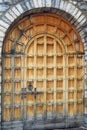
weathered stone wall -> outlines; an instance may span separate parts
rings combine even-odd
[[[7,31],[5,30],[9,27],[6,27],[12,23],[10,22],[14,22],[12,21],[17,18],[17,16],[21,15],[22,13],[26,11],[30,8],[33,8],[38,7],[40,6],[36,5],[33,7],[31,6],[34,6],[29,4],[31,3],[32,4],[34,2],[35,5],[36,4],[38,3],[35,3],[35,0],[6,0],[0,0],[0,25],[2,24],[4,23],[5,24],[4,28],[3,26],[4,25],[0,26],[0,67],[1,65],[1,57],[2,43],[3,39],[2,41],[3,33]],[[43,1],[43,6],[44,4],[49,7],[50,7],[50,2],[55,2],[55,4],[54,6],[57,8],[59,7],[57,6],[61,6],[60,9],[62,10],[63,5],[62,4],[64,4],[64,9],[65,8],[66,8],[65,10],[69,11],[70,7],[65,7],[66,6],[68,5],[60,1],[65,1],[66,3],[70,2],[70,3],[75,5],[75,7],[82,11],[82,12],[85,16],[86,20],[87,18],[87,0],[38,0],[39,2]],[[87,41],[87,21],[86,23],[82,25],[82,29],[83,27],[84,25],[84,28],[85,34],[84,38],[83,42],[85,42],[84,46],[85,48],[85,56],[86,56],[85,60],[86,58],[85,63],[85,75],[84,77],[85,81],[84,79],[85,85],[85,97],[84,95],[85,101],[84,103],[85,107],[85,114],[87,114],[87,60],[86,62],[87,58],[87,43],[86,45]],[[83,20],[80,16],[82,15],[78,14],[77,19],[78,19],[80,20],[78,21]],[[30,1],[28,4],[27,6],[22,3],[22,1],[24,2],[29,1]],[[74,21],[76,20],[71,20],[72,25],[73,24],[76,24],[76,27],[77,25],[78,24]],[[1,105],[1,86],[0,88],[0,107]],[[82,35],[82,31],[80,30],[81,28],[78,27],[78,29],[82,36],[83,35],[84,35],[83,33]],[[0,87],[1,85],[1,73],[2,73],[0,69]],[[1,106],[0,108],[0,122],[1,120]],[[9,10],[9,14],[8,12],[7,16],[5,15],[8,10]],[[60,3],[58,4],[62,3],[60,4],[62,5],[56,5],[56,4]],[[1,19],[3,19],[3,23],[2,23]],[[15,8],[15,6],[16,4],[17,5],[16,7],[18,8]],[[72,12],[73,14],[73,9]],[[32,2],[30,2],[32,1],[34,1]],[[17,4],[18,2],[18,6]],[[14,10],[13,8],[14,6]],[[79,11],[78,13],[80,13]],[[1,70],[1,66],[0,68]]]
[[[0,0],[0,16],[4,14],[2,13],[4,13],[10,8],[16,4],[22,1],[24,0],[21,0]],[[83,12],[86,16],[87,18],[87,0],[66,0],[68,3],[68,1],[72,3],[76,6],[81,10],[83,11]],[[27,1],[25,0],[23,1]]]
[[[4,13],[10,8],[16,4],[22,1],[24,0],[21,0],[0,0],[0,16],[4,14],[2,13]],[[68,1],[72,3],[76,6],[81,10],[82,10],[82,11],[86,16],[87,18],[87,0],[66,0],[68,3]],[[23,1],[27,1],[25,0]]]

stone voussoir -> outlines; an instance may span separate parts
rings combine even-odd
[[[46,0],[46,7],[51,7],[51,0]]]
[[[1,31],[0,32],[0,37],[4,37],[5,35],[5,33]]]
[[[55,8],[59,8],[59,7],[61,0],[55,0]]]
[[[63,5],[64,7],[64,1],[61,1],[60,3],[60,7],[59,8],[64,10]]]
[[[9,24],[8,24],[2,20],[0,20],[0,25],[7,29],[9,29],[7,28],[11,25]]]
[[[24,11],[20,3],[16,5],[16,7],[19,11],[21,13],[21,15]]]
[[[10,22],[13,22],[14,21],[14,17],[8,12],[8,14],[7,12],[5,16],[7,17],[7,20],[8,18]]]
[[[6,28],[5,28],[2,26],[0,26],[0,31],[5,33],[6,32]]]
[[[39,7],[38,0],[33,0],[33,1],[35,8],[38,8]]]
[[[17,6],[14,6],[12,9],[12,10],[17,17],[16,18],[22,14],[20,13]]]

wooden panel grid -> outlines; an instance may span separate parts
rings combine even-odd
[[[72,25],[68,22],[59,16],[52,14],[38,14],[33,16],[30,18],[23,18],[23,21],[18,22],[16,26],[10,30],[9,35],[8,33],[4,42],[3,51],[3,106],[2,104],[3,110],[3,120],[7,121],[12,120],[25,120],[42,119],[40,120],[47,119],[53,119],[54,117],[58,118],[60,114],[64,116],[70,116],[79,115],[83,113],[83,50],[83,46],[79,35]],[[30,82],[33,86],[32,93],[28,93],[28,86]],[[26,93],[25,98],[22,98],[22,88],[26,88]],[[36,88],[36,98],[34,93],[33,93]],[[39,93],[40,90],[43,93]]]

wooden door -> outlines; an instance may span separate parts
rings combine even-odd
[[[25,86],[27,86],[27,88],[30,81],[34,89],[33,90],[32,89],[33,93],[36,88],[37,92],[41,92],[42,93],[37,93],[36,98],[34,97],[34,93],[32,94],[27,94],[26,102],[29,104],[26,107],[26,112],[27,118],[28,118],[32,119],[34,116],[36,119],[40,119],[47,118],[47,119],[52,118],[52,119],[59,114],[65,114],[64,112],[65,104],[63,104],[65,97],[65,92],[62,91],[65,90],[65,81],[62,79],[65,79],[65,56],[63,55],[64,49],[63,47],[55,36],[47,34],[43,33],[45,34],[38,35],[32,39],[26,48],[26,50],[25,55],[26,53],[25,62],[25,75],[26,73],[25,80]],[[27,83],[26,81],[27,79]],[[32,110],[31,108],[32,106]],[[31,117],[32,115],[32,118]]]
[[[2,92],[2,97],[3,101],[2,106],[3,109],[2,118],[4,121],[19,120],[35,120],[33,119],[40,120],[49,120],[58,119],[59,117],[63,117],[79,115],[83,114],[83,50],[84,52],[83,45],[81,39],[79,35],[73,26],[67,21],[61,17],[53,14],[42,14],[37,14],[30,17],[25,17],[13,25],[15,26],[11,28],[4,41],[3,50],[3,63]],[[32,91],[29,91],[29,84],[33,85],[32,86]]]

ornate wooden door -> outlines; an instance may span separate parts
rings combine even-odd
[[[30,121],[37,120],[51,120],[55,119],[56,120],[60,117],[74,116],[83,114],[83,46],[80,37],[73,26],[71,24],[61,17],[53,14],[37,14],[30,17],[26,16],[12,27],[6,37],[4,41],[3,50],[3,78],[3,82],[2,86],[3,90],[2,92],[3,104],[2,103],[3,111],[2,118],[4,121],[19,120],[26,120]],[[29,84],[31,84],[32,90],[29,90]]]
[[[62,79],[65,79],[65,56],[63,55],[64,51],[64,49],[60,42],[59,41],[56,36],[44,33],[43,34],[35,36],[29,43],[27,47],[26,46],[26,50],[25,55],[26,53],[25,62],[25,75],[26,73],[25,80],[25,86],[27,86],[28,86],[29,83],[26,85],[26,81],[27,79],[27,82],[31,82],[31,83],[33,87],[33,93],[35,89],[37,90],[37,94],[35,98],[34,93],[32,94],[27,94],[27,96],[26,100],[28,104],[27,108],[26,109],[27,117],[30,117],[31,120],[34,117],[37,119],[41,119],[46,118],[48,119],[57,117],[58,114],[60,114],[64,115],[65,104],[63,104],[65,97],[65,91],[63,94],[63,90],[65,90],[65,81]],[[32,118],[31,117],[32,114]],[[30,109],[31,108],[33,109]]]

